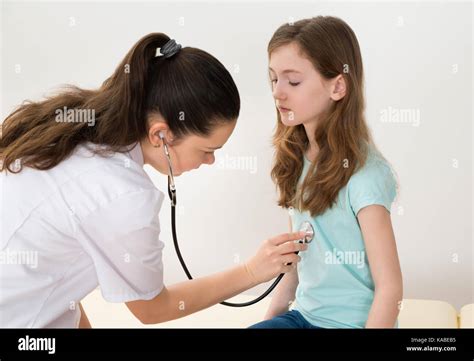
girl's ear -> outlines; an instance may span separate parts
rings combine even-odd
[[[331,95],[331,99],[335,101],[338,101],[344,97],[346,93],[346,83],[344,77],[340,74],[332,80],[333,83]]]

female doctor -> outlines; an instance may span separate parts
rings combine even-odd
[[[158,323],[182,317],[220,302],[292,269],[301,258],[293,252],[305,250],[307,246],[293,241],[305,235],[301,233],[284,234],[264,241],[254,256],[239,266],[219,273],[166,287],[163,283],[162,243],[159,239],[160,229],[158,215],[164,196],[153,184],[142,168],[146,163],[165,175],[169,175],[169,163],[163,148],[168,147],[174,176],[214,162],[214,151],[222,147],[233,131],[241,106],[238,91],[229,73],[217,59],[199,49],[181,46],[162,33],[153,33],[144,37],[135,44],[110,78],[97,90],[86,90],[71,86],[58,94],[39,102],[26,102],[5,119],[2,128],[0,177],[2,189],[0,291],[0,322],[2,327],[84,327],[91,326],[79,302],[99,285],[105,301],[125,302],[130,311],[144,324]]]

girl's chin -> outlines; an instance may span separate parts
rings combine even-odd
[[[282,123],[286,126],[293,127],[291,126],[296,126],[302,124],[302,122],[301,121],[291,120],[286,119],[283,117],[281,117],[281,119]]]
[[[295,126],[299,125],[303,123],[300,118],[296,119],[295,120],[294,112],[292,115],[291,112],[287,112],[285,113],[281,113],[280,118],[282,123],[286,126]]]

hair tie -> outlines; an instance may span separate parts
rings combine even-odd
[[[169,58],[171,57],[180,51],[181,47],[181,45],[177,43],[174,39],[170,39],[167,43],[160,48],[157,48],[157,52],[156,56],[164,56],[165,58]]]

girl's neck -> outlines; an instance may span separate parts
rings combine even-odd
[[[312,145],[310,144],[306,150],[305,152],[305,156],[310,162],[314,162],[318,154],[319,150],[320,149],[316,146],[318,145]]]
[[[317,126],[317,121],[313,121],[306,124],[303,124],[308,140],[308,146],[305,152],[305,156],[310,162],[314,162],[318,153],[319,153],[319,147],[317,143],[314,138],[315,133]]]

